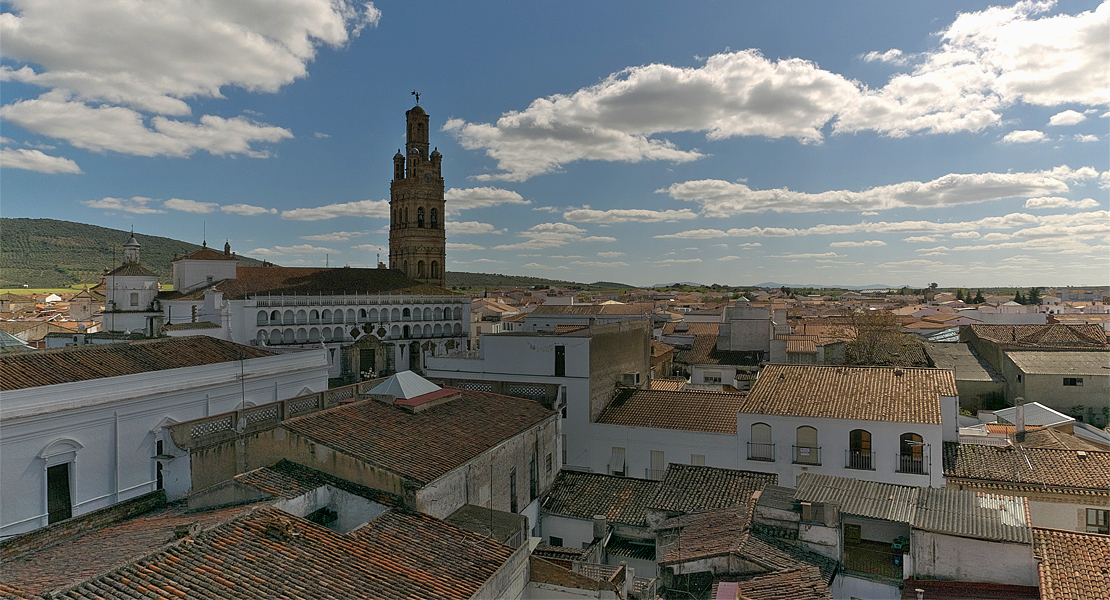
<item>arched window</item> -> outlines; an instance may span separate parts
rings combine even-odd
[[[405,338],[409,338],[410,336],[410,326],[406,325],[403,328],[403,337]]]
[[[425,269],[425,262],[421,260],[422,261],[418,261],[417,268],[417,278],[426,278]]]
[[[797,428],[796,433],[796,443],[794,447],[794,463],[811,464],[817,465],[821,464],[820,455],[820,447],[818,444],[818,433],[816,429],[810,426],[802,426]]]
[[[755,423],[751,425],[751,438],[748,444],[748,458],[751,460],[757,460],[774,461],[774,445],[772,441],[772,430],[771,426],[765,423]]]
[[[256,321],[257,325],[266,325],[268,322],[268,314],[264,311],[259,311],[257,315]]]
[[[432,208],[430,214],[430,227],[433,229],[437,229],[439,225],[438,215],[438,211],[436,208]]]
[[[130,295],[130,306],[135,307],[139,306],[139,294],[136,292],[132,292]]]
[[[402,319],[407,320],[411,319],[411,312],[409,308],[404,308],[402,314]]]
[[[409,216],[408,212],[408,208],[407,207],[403,209],[403,226],[407,227],[408,223]]]
[[[925,445],[921,436],[914,433],[905,433],[900,436],[899,472],[918,474],[923,474],[927,473]]]
[[[417,211],[417,228],[425,228],[425,215],[424,208],[420,207]]]
[[[871,435],[868,431],[861,429],[855,429],[850,432],[849,437],[849,449],[847,460],[846,468],[855,469],[863,469],[868,470],[873,469],[871,446]]]
[[[439,272],[439,266],[438,261],[431,261],[431,277],[436,278],[440,277]]]

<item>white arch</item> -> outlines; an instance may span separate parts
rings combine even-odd
[[[68,438],[57,438],[48,444],[38,453],[38,457],[48,461],[59,458],[70,458],[83,448],[83,445],[75,440]],[[64,459],[57,462],[66,462]]]
[[[423,310],[423,320],[431,320],[432,318],[432,312],[430,308],[426,307]]]

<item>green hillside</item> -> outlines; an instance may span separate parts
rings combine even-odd
[[[567,281],[524,276],[461,272],[445,272],[446,287],[468,290],[499,289],[506,288],[533,288],[537,286],[548,287],[568,287],[580,289],[586,291],[621,290],[632,289],[632,287],[624,284],[605,282],[586,284]]]
[[[0,287],[20,287],[25,284],[33,288],[62,287],[80,283],[95,284],[99,282],[102,269],[120,265],[122,246],[128,239],[129,232],[91,225],[50,219],[2,218],[0,222]],[[144,266],[159,274],[161,283],[170,283],[172,278],[171,261],[175,254],[182,255],[198,249],[197,245],[167,238],[136,233],[136,239],[141,243],[141,259]],[[248,266],[261,265],[260,261],[241,256],[241,264]]]

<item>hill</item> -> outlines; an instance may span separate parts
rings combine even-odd
[[[445,272],[446,287],[472,290],[512,288],[513,287],[532,288],[536,286],[551,287],[570,287],[590,291],[633,289],[632,287],[624,284],[608,282],[599,282],[592,284],[586,284],[567,281],[525,276],[461,272]]]
[[[48,219],[2,218],[0,225],[0,287],[20,287],[25,284],[35,287],[62,287],[81,283],[98,284],[103,269],[118,266],[122,252],[122,245],[128,238],[129,232],[86,224]],[[172,279],[171,261],[175,254],[182,255],[201,248],[194,244],[163,237],[139,234],[135,236],[141,245],[141,258],[144,266],[159,274],[161,283],[170,283]],[[246,257],[239,257],[243,266],[257,266],[262,262]]]

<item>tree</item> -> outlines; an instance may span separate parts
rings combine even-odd
[[[963,293],[963,289],[957,288],[955,297],[957,301],[964,301],[965,297]]]
[[[1037,287],[1031,287],[1028,292],[1028,295],[1026,299],[1026,303],[1030,305],[1039,306],[1041,302],[1041,288]]]
[[[854,334],[854,338],[847,343],[845,349],[845,363],[852,365],[886,365],[919,366],[914,364],[914,357],[921,356],[920,352],[911,351],[914,346],[920,346],[920,342],[910,335],[902,333],[899,318],[892,313],[880,310],[868,310],[866,311],[847,311],[843,313],[850,328],[845,330],[846,335]]]
[[[977,290],[976,295],[972,301],[973,304],[978,304],[985,303],[986,301],[981,291],[982,290]]]
[[[1015,293],[1013,301],[1019,304],[1026,304],[1025,299],[1022,295],[1019,288]]]
[[[935,290],[939,287],[938,283],[930,283],[929,286],[929,288]]]

